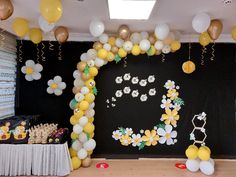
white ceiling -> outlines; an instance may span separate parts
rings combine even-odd
[[[91,20],[95,19],[99,19],[103,21],[105,25],[105,31],[108,33],[116,33],[116,32],[120,24],[126,24],[130,27],[131,31],[153,31],[157,23],[164,22],[169,24],[172,30],[180,30],[184,34],[195,34],[194,30],[192,29],[191,22],[194,15],[200,12],[206,12],[210,15],[212,19],[216,18],[222,20],[224,25],[223,34],[229,34],[233,25],[236,25],[236,0],[232,0],[232,4],[225,5],[222,0],[158,0],[150,16],[149,20],[145,21],[135,20],[109,20],[109,14],[107,0],[86,0],[82,1],[74,0],[62,0],[63,8],[63,17],[57,22],[57,26],[62,25],[68,27],[71,36],[89,38],[89,25]],[[39,5],[40,0],[12,0],[14,7],[14,12],[11,17],[0,24],[2,28],[6,29],[8,31],[12,32],[11,25],[12,20],[16,17],[23,17],[29,20],[30,24],[30,27],[38,27],[38,17],[40,16]]]

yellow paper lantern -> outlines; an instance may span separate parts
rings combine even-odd
[[[43,37],[41,29],[37,28],[32,28],[31,30],[30,28],[29,36],[30,40],[35,44],[38,44],[42,41]]]
[[[29,25],[27,20],[23,18],[18,17],[16,18],[15,18],[12,24],[12,28],[14,32],[15,32],[17,36],[22,38],[23,37],[28,33],[29,29]]]
[[[98,69],[96,67],[92,67],[89,69],[89,73],[91,77],[93,77],[97,76],[98,72]]]
[[[58,21],[61,17],[63,12],[61,1],[62,0],[41,0],[40,3],[40,12],[42,16],[45,19],[50,23],[54,23]]]
[[[95,128],[93,124],[89,122],[84,126],[83,131],[90,134],[91,132],[92,134]]]
[[[81,160],[77,157],[72,157],[71,161],[72,161],[73,170],[78,169],[81,165]]]
[[[79,104],[79,109],[84,111],[88,109],[89,107],[89,103],[86,101],[81,101]]]
[[[185,62],[184,62],[182,66],[182,69],[184,73],[189,74],[195,71],[195,64],[191,61],[190,60]]]
[[[118,55],[122,58],[123,58],[127,56],[127,52],[122,48],[121,47],[118,51]]]
[[[140,45],[135,44],[132,49],[131,52],[134,56],[138,56],[140,54],[141,50],[139,46]]]
[[[102,48],[103,49],[99,49],[97,54],[99,58],[103,59],[107,59],[106,58],[108,54],[107,50],[106,50]]]
[[[173,41],[171,44],[171,50],[176,51],[180,49],[181,47],[181,43],[178,41]]]

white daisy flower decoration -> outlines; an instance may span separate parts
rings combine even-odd
[[[145,87],[147,84],[147,80],[145,79],[143,79],[139,82],[140,86]]]
[[[167,89],[174,89],[175,87],[175,82],[170,80],[169,80],[165,83],[164,87]]]
[[[123,95],[122,90],[117,90],[115,94],[117,98],[118,97],[121,97]]]
[[[21,72],[25,74],[25,79],[28,81],[39,80],[41,78],[41,74],[39,73],[43,70],[43,66],[40,64],[39,63],[35,64],[36,63],[32,60],[27,60],[25,63],[25,67],[24,65],[21,69]]]
[[[133,148],[134,147],[139,146],[142,141],[141,135],[139,134],[133,134],[132,136],[132,140],[131,140]]]
[[[133,132],[132,128],[126,128],[125,130],[125,134],[129,135],[129,136],[133,134]]]
[[[155,96],[156,94],[156,90],[157,89],[153,88],[149,90],[149,95],[151,96]]]
[[[161,102],[163,103],[159,106],[163,109],[169,109],[173,107],[173,106],[170,99],[162,99],[162,101]]]
[[[171,125],[165,125],[165,129],[162,128],[158,128],[157,130],[157,134],[160,136],[159,143],[162,144],[166,143],[168,145],[172,145],[176,142],[174,142],[174,138],[178,137],[177,136],[177,132],[176,131],[172,131],[172,129],[173,129]]]
[[[66,83],[64,82],[62,82],[62,78],[59,76],[55,76],[54,79],[52,79],[48,81],[48,84],[49,88],[48,86],[47,91],[49,94],[53,94],[53,93],[58,96],[62,94],[62,89],[63,91],[66,87]]]
[[[139,80],[138,77],[133,77],[131,81],[133,85],[134,84],[138,84]]]
[[[133,98],[134,97],[138,97],[139,93],[139,91],[137,90],[133,90],[131,94]]]
[[[131,76],[130,73],[128,73],[124,74],[124,77],[123,77],[125,81],[126,81],[130,80]]]
[[[112,139],[113,137],[115,140],[119,140],[120,139],[122,134],[121,133],[119,130],[115,130],[117,131],[113,131]]]
[[[140,100],[143,102],[147,101],[148,97],[147,98],[147,94],[143,94],[140,96]]]
[[[131,91],[130,87],[125,87],[123,90],[124,94],[129,94]]]
[[[122,77],[120,76],[118,77],[116,77],[115,81],[117,84],[121,84],[123,81]]]
[[[148,82],[151,83],[155,82],[155,76],[154,75],[150,75],[148,78]]]

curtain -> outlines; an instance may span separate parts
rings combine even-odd
[[[0,35],[0,119],[1,119],[14,115],[15,99],[15,95],[16,75],[16,37],[8,33],[1,30]]]

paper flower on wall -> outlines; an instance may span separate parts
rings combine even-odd
[[[138,77],[133,77],[131,81],[133,85],[134,84],[137,84],[139,81]]]
[[[124,80],[126,81],[130,80],[131,76],[130,73],[126,73],[124,76]]]
[[[121,84],[123,81],[122,77],[120,76],[118,77],[116,77],[115,81],[117,84]]]
[[[25,79],[28,81],[39,80],[41,78],[41,74],[39,73],[43,70],[43,66],[40,64],[39,63],[35,64],[36,63],[32,60],[27,60],[25,63],[25,67],[24,65],[21,69],[22,73],[26,74],[25,75]]]
[[[134,97],[138,97],[139,93],[139,91],[137,90],[133,90],[131,94],[133,98]]]
[[[65,82],[62,82],[62,78],[59,76],[55,76],[54,79],[52,79],[48,81],[48,85],[49,87],[48,86],[47,91],[49,94],[53,94],[53,93],[58,96],[62,94],[62,90],[66,88],[66,86]]]
[[[145,87],[147,84],[147,80],[145,79],[143,79],[139,82],[140,86]]]
[[[160,136],[159,143],[162,144],[166,143],[167,145],[171,145],[175,143],[176,143],[177,140],[173,138],[176,138],[177,137],[177,133],[176,131],[172,131],[172,129],[173,129],[171,125],[165,125],[164,129],[162,128],[158,128],[157,130],[157,134]]]
[[[150,75],[148,78],[148,82],[151,83],[155,82],[155,76],[154,75]]]
[[[125,87],[123,90],[124,94],[129,94],[131,91],[130,87]]]
[[[121,90],[117,90],[115,94],[117,98],[118,97],[121,97],[123,94]]]

